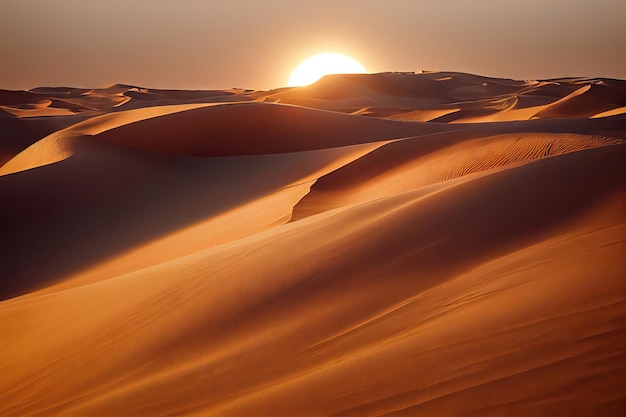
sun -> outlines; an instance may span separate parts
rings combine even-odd
[[[323,53],[311,57],[305,60],[293,70],[289,79],[288,86],[292,87],[297,86],[305,86],[313,83],[325,75],[330,74],[341,74],[364,73],[366,72],[365,68],[356,60],[348,56],[336,53]]]

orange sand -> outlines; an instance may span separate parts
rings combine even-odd
[[[154,90],[121,84],[104,89],[40,88],[25,92],[0,90],[0,211],[2,237],[0,295],[0,416],[623,416],[626,409],[626,215],[626,81],[604,79],[504,80],[450,72],[327,76],[312,86],[268,91],[233,90],[205,91]]]

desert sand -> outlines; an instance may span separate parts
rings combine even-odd
[[[213,91],[160,90],[121,84],[102,89],[38,88],[28,91],[0,91],[0,216],[2,235],[0,297],[0,416],[624,416],[626,404],[626,80],[578,78],[520,81],[449,72],[330,75],[310,86],[263,91],[237,89]]]

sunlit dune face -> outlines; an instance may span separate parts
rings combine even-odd
[[[325,75],[332,74],[344,74],[365,73],[366,69],[356,60],[348,56],[335,53],[323,53],[311,57],[302,62],[299,66],[294,69],[289,79],[288,86],[305,86],[313,83]]]

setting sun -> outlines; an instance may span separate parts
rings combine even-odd
[[[325,75],[343,73],[365,73],[366,69],[356,60],[348,56],[336,53],[323,53],[311,57],[302,62],[299,66],[295,68],[290,77],[288,84],[289,87],[298,86],[305,86],[313,83]]]

